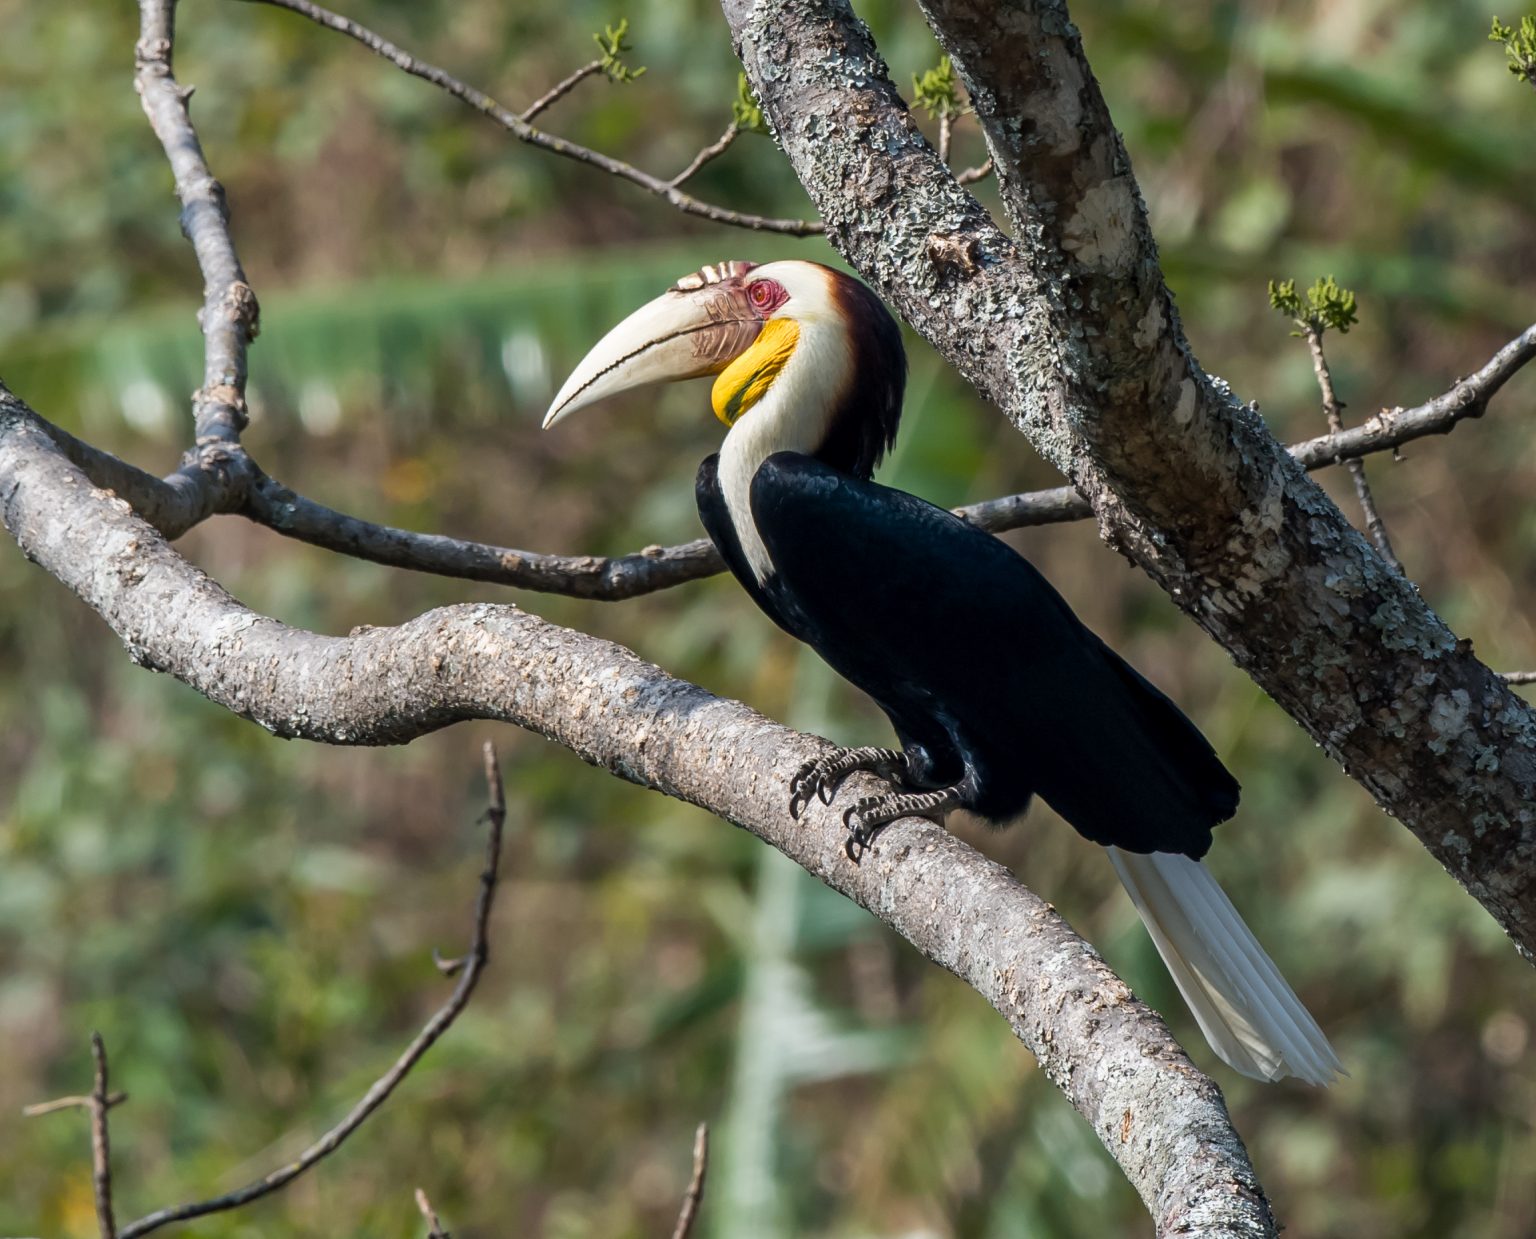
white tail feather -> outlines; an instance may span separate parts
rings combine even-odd
[[[1311,1084],[1328,1085],[1343,1068],[1327,1039],[1252,934],[1218,884],[1202,864],[1178,853],[1136,854],[1109,847],[1108,855],[1142,918],[1162,958],[1211,1047],[1228,1064],[1243,1075],[1270,1081],[1293,1075]]]

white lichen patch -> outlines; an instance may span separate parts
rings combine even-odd
[[[1136,210],[1133,185],[1129,177],[1123,175],[1110,178],[1087,190],[1079,200],[1075,211],[1064,227],[1061,246],[1080,262],[1110,274],[1124,274],[1136,258],[1135,228]]]
[[[1196,407],[1196,389],[1193,379],[1186,378],[1180,383],[1179,396],[1172,412],[1172,419],[1178,426],[1188,426],[1193,418]]]
[[[1458,688],[1447,694],[1439,694],[1432,701],[1427,722],[1436,738],[1430,741],[1427,747],[1436,754],[1444,754],[1465,730],[1471,706],[1470,694],[1464,689]]]
[[[1025,122],[1033,127],[1032,142],[1041,145],[1052,155],[1072,154],[1080,146],[1084,130],[1083,123],[1082,92],[1084,83],[1080,63],[1074,58],[1061,58],[1053,66],[1059,71],[1051,79],[1048,86],[1031,94],[1020,109]]]
[[[1138,322],[1133,334],[1133,342],[1138,350],[1145,351],[1150,350],[1161,336],[1166,322],[1161,297],[1155,297]]]

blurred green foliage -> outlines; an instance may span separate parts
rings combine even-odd
[[[103,1030],[129,1103],[113,1113],[121,1217],[237,1185],[279,1163],[339,1115],[443,995],[429,952],[466,941],[477,868],[480,739],[502,746],[514,820],[487,981],[462,1021],[354,1142],[279,1198],[187,1229],[200,1235],[419,1235],[410,1189],[423,1185],[456,1235],[641,1236],[669,1233],[701,1117],[718,1133],[704,1222],[708,1235],[1079,1237],[1148,1233],[1145,1213],[1097,1142],[977,996],[746,835],[505,727],[464,726],[396,750],[350,752],[282,742],[129,663],[98,619],[13,550],[0,555],[0,1234],[92,1235],[85,1127],[77,1114],[22,1121],[20,1105],[85,1087],[90,1028]],[[326,503],[394,523],[549,550],[602,552],[697,536],[690,478],[719,431],[689,387],[537,432],[548,393],[600,331],[678,275],[719,257],[831,256],[822,242],[772,241],[695,222],[587,168],[532,152],[430,88],[289,13],[187,0],[177,61],[265,314],[254,354],[252,447],[275,474]],[[1220,833],[1210,863],[1340,1048],[1353,1076],[1326,1093],[1237,1080],[1212,1061],[1100,855],[1042,811],[1004,835],[956,828],[1061,906],[1218,1076],[1289,1233],[1518,1238],[1536,1232],[1536,1006],[1531,972],[1477,906],[1202,635],[1082,525],[1015,536],[1089,621],[1192,713],[1245,785],[1243,813]],[[1193,345],[1290,439],[1320,431],[1310,361],[1264,304],[1273,270],[1336,271],[1372,311],[1332,356],[1336,385],[1359,413],[1436,394],[1532,319],[1536,296],[1534,103],[1489,60],[1489,10],[1466,0],[1285,6],[1230,0],[1111,0],[1078,9],[1087,48],[1129,144]],[[177,458],[198,373],[197,272],[177,229],[169,173],[131,92],[134,7],[0,3],[0,375],[47,416],[158,471]],[[517,107],[591,58],[590,32],[628,16],[647,76],[622,88],[594,79],[552,108],[540,124],[669,175],[724,127],[737,71],[717,9],[705,0],[550,5],[355,0],[346,11]],[[1536,517],[1528,373],[1475,425],[1369,464],[1379,503],[1412,575],[1445,617],[1498,666],[1536,664]],[[516,595],[519,605],[615,639],[708,687],[848,742],[888,736],[874,711],[768,625],[729,580],[618,605]],[[184,551],[255,608],[324,632],[397,622],[435,604],[508,593],[355,564],[222,517],[184,539]],[[1019,437],[914,340],[907,426],[885,479],[947,504],[1057,482]],[[805,199],[769,143],[739,143],[689,188],[754,211],[807,214]],[[909,5],[862,4],[898,82],[935,63],[934,42]],[[974,127],[959,122],[955,164],[981,162]]]

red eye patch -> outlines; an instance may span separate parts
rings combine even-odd
[[[780,283],[767,277],[749,283],[746,290],[749,301],[753,308],[765,316],[783,304],[788,300],[788,293]]]

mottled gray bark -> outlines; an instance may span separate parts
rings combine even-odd
[[[967,81],[1018,241],[1004,234],[945,168],[912,121],[866,31],[843,0],[723,0],[749,78],[786,153],[847,259],[1065,474],[1094,509],[1103,538],[1142,567],[1389,812],[1399,818],[1502,925],[1529,959],[1536,945],[1536,715],[1437,618],[1408,580],[1391,571],[1248,407],[1201,369],[1186,344],[1161,274],[1136,182],[1063,4],[1041,0],[925,0],[930,21]]]
[[[249,610],[183,558],[121,499],[92,485],[31,411],[0,387],[0,518],[26,554],[75,592],[113,627],[136,663],[168,673],[277,734],[339,744],[391,744],[467,718],[498,719],[537,731],[623,778],[693,803],[754,833],[895,929],[928,958],[954,972],[988,999],[1095,1131],[1150,1207],[1161,1234],[1273,1236],[1274,1221],[1216,1086],[1193,1067],[1156,1014],[1145,1007],[1051,908],[997,866],[933,823],[906,818],[887,829],[858,866],[846,859],[840,809],[813,803],[798,823],[787,815],[790,776],[826,744],[671,677],[617,645],[547,623],[512,606],[464,605],[434,610],[406,624],[339,639],[298,630]]]

